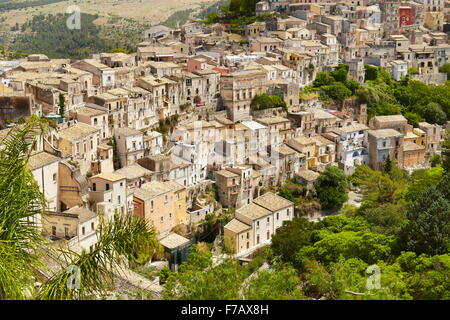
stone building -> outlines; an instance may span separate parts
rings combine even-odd
[[[404,116],[400,115],[390,115],[386,116],[376,116],[370,119],[369,123],[369,127],[376,130],[379,129],[392,129],[397,131],[404,135],[408,132],[411,126],[409,125],[407,120]]]
[[[380,129],[376,130],[368,130],[369,156],[369,165],[374,169],[378,170],[382,167],[384,163],[388,158],[393,161],[396,161],[400,167],[403,163],[403,134],[393,129]]]
[[[232,73],[221,76],[220,92],[224,106],[226,107],[228,118],[233,121],[246,120],[250,120],[251,101],[258,94],[266,93],[267,87],[265,80],[266,77],[265,72],[258,70],[249,70],[247,71],[236,71]]]
[[[228,239],[232,249],[238,254],[255,246],[270,243],[271,238],[278,228],[286,221],[292,220],[294,216],[294,203],[271,192],[267,192],[254,200],[254,202],[236,210],[235,218],[228,223],[224,228],[224,237]]]
[[[223,170],[215,171],[215,181],[220,201],[224,206],[232,208],[239,208],[244,205],[249,204],[253,201],[254,187],[251,167],[238,166],[234,167],[229,167]]]

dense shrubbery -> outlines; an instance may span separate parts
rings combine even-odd
[[[28,8],[42,6],[54,3],[56,3],[64,1],[65,0],[35,0],[31,1],[19,1],[21,2],[13,1],[5,1],[0,3],[0,11],[4,11],[15,10],[24,8]]]
[[[91,53],[105,52],[122,47],[128,52],[134,50],[133,38],[132,34],[134,31],[129,28],[126,30],[117,27],[112,31],[108,31],[107,27],[100,27],[94,24],[94,20],[99,16],[81,13],[81,29],[77,30],[71,30],[66,27],[67,14],[45,15],[35,15],[33,19],[22,25],[23,28],[33,33],[20,34],[10,46],[11,50],[16,52],[16,57],[24,56],[35,53],[41,53],[45,54],[50,58],[69,58],[80,59],[88,57]]]
[[[322,207],[324,209],[334,209],[342,206],[344,202],[348,201],[348,191],[347,178],[344,172],[340,168],[333,166],[328,166],[323,173],[321,173],[315,186],[316,191]]]
[[[404,114],[411,124],[415,125],[424,120],[428,122],[442,124],[450,117],[450,91],[449,84],[436,86],[426,84],[419,81],[408,80],[408,75],[405,80],[399,82],[392,80],[390,74],[379,68],[366,65],[366,84],[356,91],[356,95],[362,103],[367,103],[369,116],[370,117],[375,115]]]
[[[201,246],[193,252],[178,274],[170,274],[165,298],[202,299],[417,299],[450,299],[450,193],[448,189],[450,174],[445,175],[444,169],[438,165],[434,168],[418,170],[411,175],[389,160],[381,171],[375,171],[366,166],[359,166],[350,181],[361,189],[364,201],[359,208],[347,205],[341,210],[341,215],[327,217],[317,222],[311,222],[304,218],[295,218],[281,226],[273,236],[271,246],[263,250],[259,250],[247,266],[242,266],[232,260],[225,259],[222,263],[213,264],[210,250]],[[280,188],[279,194],[294,201],[303,197],[303,192],[296,188],[295,182],[290,182],[288,187]],[[340,172],[324,172],[319,180],[327,187],[340,189],[333,180]],[[380,287],[371,287],[367,285],[369,277],[379,271]]]
[[[274,255],[280,258],[282,262],[290,263],[297,269],[302,280],[307,280],[303,290],[305,295],[314,298],[347,299],[358,298],[345,291],[354,291],[366,294],[361,298],[400,299],[448,299],[450,286],[450,193],[447,188],[450,183],[450,174],[444,175],[443,167],[437,166],[431,169],[424,169],[414,172],[411,176],[391,162],[382,172],[373,170],[365,166],[358,167],[352,178],[353,183],[361,188],[364,200],[360,208],[348,207],[343,209],[344,215],[328,217],[317,223],[309,222],[305,219],[299,218],[282,226],[273,237],[271,247]],[[375,263],[381,269],[381,289],[369,291],[364,282],[369,275],[366,271],[367,267]],[[347,268],[347,273],[342,273],[343,268]]]
[[[359,87],[359,82],[351,80],[347,80],[348,70],[349,69],[348,65],[341,64],[336,67],[336,69],[329,73],[327,72],[319,72],[316,74],[316,78],[313,82],[312,86],[308,87],[304,90],[309,92],[314,91],[319,93],[321,100],[327,101],[331,101],[340,102],[353,95]]]
[[[318,72],[312,85],[305,88],[305,92],[317,92],[321,100],[334,102],[338,103],[352,96],[358,97],[359,101],[368,105],[368,112],[369,118],[378,115],[387,115],[402,114],[408,119],[409,123],[417,127],[419,122],[426,121],[430,123],[444,124],[450,117],[450,83],[438,86],[428,85],[422,82],[409,80],[409,74],[400,82],[394,81],[389,73],[385,71],[381,68],[368,65],[365,66],[365,83],[360,86],[358,82],[347,80],[348,66],[341,64],[333,72]],[[449,72],[450,68],[446,65],[440,68],[440,72]],[[411,75],[416,70],[410,70]]]
[[[263,93],[265,94],[255,95],[253,98],[251,102],[251,108],[254,110],[262,110],[270,108],[281,108],[285,109],[287,108],[286,103],[281,97],[274,95],[270,95]]]
[[[256,21],[264,21],[271,16],[277,14],[265,14],[257,16],[255,14],[255,4],[259,1],[255,0],[231,0],[228,5],[223,5],[226,3],[222,1],[216,5],[216,8],[220,7],[220,10],[210,11],[199,15],[204,18],[203,23],[209,25],[215,23],[229,24],[232,33],[243,34],[245,31],[245,25],[253,23]]]

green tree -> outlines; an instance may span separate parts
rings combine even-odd
[[[394,104],[385,102],[381,102],[383,103],[377,105],[375,109],[376,116],[377,115],[394,115],[401,114],[402,110],[402,107],[399,105]]]
[[[434,155],[430,158],[429,162],[432,168],[439,166],[442,164],[442,160],[440,156],[436,154]]]
[[[309,245],[311,242],[311,233],[313,229],[313,224],[304,218],[295,218],[291,221],[286,221],[282,226],[278,228],[276,233],[272,236],[271,247],[274,255],[280,257],[285,262],[294,262],[293,258],[293,254],[305,246]]]
[[[316,260],[326,265],[338,261],[341,257],[345,259],[356,258],[360,259],[367,263],[373,264],[380,260],[386,259],[390,257],[392,253],[392,248],[395,238],[392,236],[388,236],[368,231],[343,231],[338,233],[333,233],[326,235],[320,240],[316,242],[312,245],[301,248],[295,256],[298,265],[302,265],[309,260]]]
[[[322,207],[324,209],[332,209],[340,207],[345,202],[348,200],[348,187],[347,178],[343,170],[337,167],[333,166],[327,166],[325,171],[321,173],[315,186],[316,191]]]
[[[370,228],[372,232],[380,233],[387,235],[398,235],[406,222],[406,211],[403,205],[395,205],[390,203],[386,203],[378,206],[372,207],[361,207],[361,213],[365,220],[371,224]]]
[[[325,96],[337,102],[341,102],[352,95],[352,93],[343,83],[339,82],[335,82],[330,85],[324,86],[321,87],[321,90]]]
[[[450,80],[450,63],[446,63],[440,67],[439,68],[439,72],[444,73],[448,74],[447,75],[447,80]]]
[[[304,295],[300,288],[300,282],[295,269],[290,266],[277,267],[276,265],[271,267],[275,270],[259,270],[256,275],[250,279],[247,287],[244,291],[243,297],[247,300],[301,300],[305,299]]]
[[[207,24],[211,24],[219,22],[219,17],[217,13],[215,12],[210,12],[205,16]]]
[[[407,213],[408,223],[402,231],[402,242],[405,250],[415,252],[419,254],[423,253],[433,255],[447,253],[450,245],[450,204],[434,185],[420,195],[411,205]]]
[[[411,202],[418,198],[418,197],[430,187],[438,185],[444,174],[444,169],[439,166],[429,169],[422,169],[414,171],[411,175],[410,181],[404,195],[405,199]]]
[[[64,120],[65,116],[65,98],[64,94],[60,93],[59,96],[59,104],[58,102],[59,109],[59,113]]]
[[[419,72],[419,70],[417,68],[413,67],[410,68],[409,67],[407,71],[409,75],[411,75],[418,74]]]
[[[345,82],[344,80],[344,85],[351,91],[353,95],[356,94],[357,89],[359,89],[360,85],[360,83],[358,81],[354,80],[346,80]]]
[[[450,130],[447,129],[444,136],[444,140],[442,143],[442,165],[444,169],[448,172],[450,172]]]
[[[365,165],[362,165],[357,167],[352,177],[352,181],[356,184],[360,186],[364,200],[379,204],[386,203],[391,203],[395,204],[401,201],[403,193],[407,186],[406,175],[401,171],[400,173],[396,166],[392,166],[391,173],[392,177],[379,171],[372,169]]]
[[[401,268],[404,274],[404,278],[407,285],[407,289],[411,296],[416,300],[446,300],[450,299],[450,255],[448,254],[431,256],[424,254],[418,255],[413,252],[404,252],[397,258],[396,262]]]
[[[347,80],[347,76],[349,68],[349,66],[345,64],[340,64],[335,68],[337,69],[333,70],[330,74],[335,80],[343,83]]]
[[[368,65],[366,65],[364,66],[365,70],[365,80],[375,80],[379,77],[378,76],[379,71],[377,67],[375,67]]]
[[[115,48],[110,50],[107,52],[112,53],[123,53],[127,54],[131,53],[127,50],[122,48]]]
[[[391,172],[392,168],[392,162],[389,155],[388,155],[387,159],[384,162],[383,167],[382,169],[384,173],[388,173],[389,174]]]
[[[419,122],[422,122],[426,120],[417,113],[413,112],[407,112],[403,114],[404,116],[408,121],[408,123],[417,128],[419,126]]]
[[[165,299],[200,300],[221,300],[238,299],[240,295],[240,290],[244,281],[248,276],[248,271],[234,259],[226,259],[213,266],[211,251],[194,246],[187,260],[181,264],[179,272],[171,274],[167,280],[163,295]]]
[[[324,86],[329,85],[333,82],[333,80],[327,72],[318,72],[314,81],[313,82],[313,86],[316,87],[320,87]]]
[[[423,107],[421,113],[422,111],[422,115],[426,120],[426,121],[432,124],[444,124],[447,120],[447,116],[445,112],[442,109],[440,105],[434,102],[430,102],[430,103]]]
[[[263,93],[265,94],[258,94],[254,96],[251,102],[251,108],[254,110],[262,110],[270,108],[281,108],[279,107],[286,109],[286,102],[280,97],[276,95],[270,95]]]

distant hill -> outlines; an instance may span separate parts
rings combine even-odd
[[[182,12],[189,10],[189,12],[200,11],[207,8],[220,0],[0,0],[0,31],[8,31],[19,23],[19,26],[32,19],[33,16],[43,14],[52,14],[65,13],[68,7],[74,5],[78,6],[83,13],[95,15],[99,17],[94,23],[102,26],[109,18],[114,17],[132,20],[140,24],[154,25],[165,21],[178,12]],[[179,14],[182,19],[183,13]]]
[[[202,17],[206,13],[214,9],[217,4],[229,0],[84,0],[0,0],[0,33],[9,35],[0,40],[0,44],[9,50],[8,58],[20,58],[32,53],[42,53],[52,58],[68,57],[77,59],[86,57],[93,53],[104,52],[117,48],[121,48],[127,51],[134,51],[136,44],[142,41],[142,35],[143,31],[153,25],[162,24],[171,27],[176,27],[197,16]],[[74,5],[78,6],[82,14],[81,30],[69,30],[66,25],[67,16],[66,11],[68,7]]]

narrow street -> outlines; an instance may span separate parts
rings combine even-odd
[[[340,210],[333,210],[335,211],[317,212],[311,216],[307,217],[308,220],[314,222],[319,221],[324,218],[333,215],[339,215],[341,214]],[[353,205],[357,207],[360,207],[362,202],[362,196],[360,193],[353,191],[349,191],[348,196],[348,200],[344,204],[344,205],[348,204]]]

